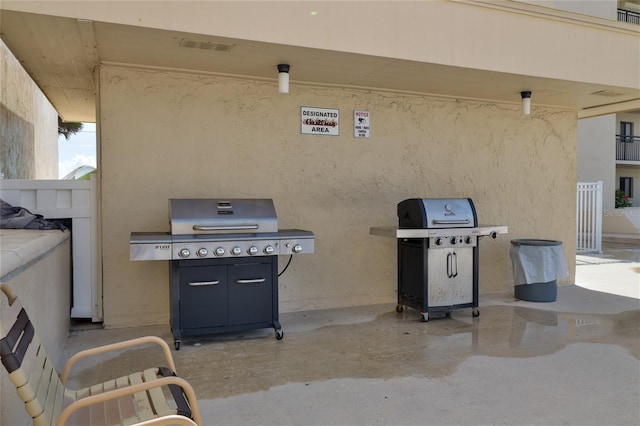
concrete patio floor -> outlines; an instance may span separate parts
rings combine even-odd
[[[640,423],[640,274],[640,247],[635,242],[629,247],[608,247],[602,255],[577,256],[576,285],[560,286],[556,303],[518,302],[511,293],[481,294],[479,318],[473,318],[469,309],[452,312],[452,317],[421,322],[413,309],[397,314],[394,304],[280,314],[285,336],[281,342],[276,340],[272,329],[183,340],[181,349],[173,352],[179,374],[194,386],[206,424],[217,425],[498,425],[636,425]],[[121,353],[78,366],[69,384],[79,386],[121,375],[129,371],[162,364],[161,355],[151,347]],[[61,364],[74,353],[85,348],[147,334],[159,335],[172,345],[170,328],[166,325],[123,329],[73,331],[66,342]],[[600,267],[611,269],[601,274]]]

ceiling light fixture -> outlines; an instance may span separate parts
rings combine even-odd
[[[531,102],[531,96],[532,92],[530,91],[521,91],[520,94],[521,94],[522,102],[522,114],[525,115],[530,115],[531,110],[530,109],[531,105],[530,100]]]
[[[289,92],[289,75],[290,65],[286,64],[277,64],[278,74],[278,81],[279,93],[288,94]]]

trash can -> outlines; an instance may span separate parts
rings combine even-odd
[[[517,239],[511,241],[510,256],[512,260],[514,280],[515,286],[514,290],[516,298],[527,301],[540,302],[554,302],[557,297],[557,279],[564,279],[568,277],[568,270],[561,241],[532,239]]]

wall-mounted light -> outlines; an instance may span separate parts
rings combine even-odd
[[[289,94],[289,75],[290,65],[286,64],[277,64],[278,72],[278,81],[279,93]]]
[[[530,114],[530,110],[531,104],[530,105],[532,91],[523,91],[521,92],[520,92],[522,100],[522,114],[524,115],[528,115]]]

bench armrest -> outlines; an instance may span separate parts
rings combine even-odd
[[[156,336],[146,336],[137,338],[111,344],[97,347],[81,351],[75,354],[66,362],[60,377],[63,384],[65,384],[73,365],[79,360],[92,356],[109,352],[146,344],[151,343],[157,344],[163,351],[166,363],[166,366],[174,372],[176,372],[175,364],[168,344],[163,340]]]

